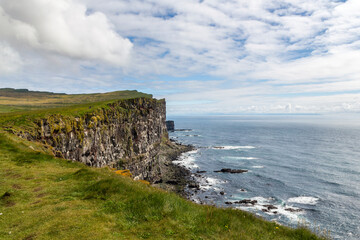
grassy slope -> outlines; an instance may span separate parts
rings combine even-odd
[[[120,98],[120,92],[115,92],[95,97],[100,102],[90,103],[95,98],[74,97],[73,102],[79,104],[66,107],[60,103],[57,108],[43,110],[32,103],[28,105],[13,105],[38,110],[13,113],[0,113],[0,239],[147,239],[319,239],[306,229],[293,230],[262,220],[249,213],[237,210],[216,208],[211,206],[205,206],[197,205],[181,198],[177,195],[165,192],[116,174],[107,168],[97,169],[87,167],[79,163],[75,163],[53,157],[39,144],[22,140],[1,130],[5,123],[24,127],[29,120],[45,114],[80,114],[105,105],[110,102]],[[136,92],[132,92],[123,98],[142,97],[152,97]],[[31,93],[28,102],[35,102],[36,97]],[[44,97],[43,102],[48,101]],[[67,106],[73,103],[67,102]]]
[[[0,214],[0,239],[47,239],[199,239],[318,239],[306,229],[295,230],[280,226],[260,219],[251,214],[239,210],[221,209],[210,206],[197,205],[177,196],[116,174],[109,169],[94,169],[81,164],[55,158],[42,152],[32,150],[40,147],[35,143],[29,143],[2,132],[0,136]]]

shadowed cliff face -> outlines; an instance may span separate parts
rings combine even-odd
[[[161,143],[168,141],[168,137],[165,123],[166,117],[166,104],[164,100],[160,100],[145,98],[139,98],[137,99],[123,100],[110,104],[105,107],[97,109],[81,117],[76,117],[62,116],[58,114],[49,116],[37,123],[38,129],[36,134],[26,134],[26,139],[41,141],[50,146],[56,156],[65,158],[70,160],[82,162],[90,166],[100,167],[107,166],[130,169],[131,172],[136,179],[145,179],[151,182],[157,182],[162,181],[161,176],[161,166],[160,162],[162,158],[159,155]]]

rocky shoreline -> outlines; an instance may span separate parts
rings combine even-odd
[[[190,194],[187,187],[196,184],[195,180],[192,176],[191,171],[184,167],[173,163],[173,161],[177,160],[183,153],[191,151],[195,149],[195,147],[191,145],[186,145],[178,143],[174,141],[169,141],[162,144],[160,147],[159,157],[161,178],[160,180],[153,183],[152,185],[168,191],[174,192],[183,197],[190,199]]]
[[[176,144],[177,151],[174,152],[172,157],[168,158],[170,162],[168,166],[171,170],[167,180],[171,180],[165,183],[165,188],[163,184],[161,187],[168,190],[173,191],[182,196],[196,203],[204,205],[214,205],[214,202],[210,198],[224,199],[222,207],[234,207],[259,208],[263,212],[272,215],[278,214],[282,210],[286,212],[296,213],[305,211],[301,208],[289,206],[283,206],[281,209],[273,204],[260,202],[255,199],[244,199],[235,201],[233,200],[227,200],[227,197],[223,198],[226,194],[224,190],[220,190],[209,192],[205,190],[201,187],[205,179],[203,174],[208,171],[198,170],[194,172],[182,165],[172,163],[176,160],[184,153],[196,150],[195,146],[187,145],[183,145],[172,140],[171,141]],[[249,172],[245,169],[237,169],[223,168],[212,172],[227,174],[239,174]],[[240,192],[246,192],[246,189],[241,189]],[[210,183],[209,186],[213,186]]]

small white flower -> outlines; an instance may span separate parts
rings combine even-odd
[[[4,214],[2,213],[0,213],[0,216]]]
[[[24,213],[24,211],[21,212]]]
[[[9,234],[13,233],[11,232],[10,230]]]

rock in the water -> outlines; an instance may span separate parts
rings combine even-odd
[[[206,173],[206,171],[198,171],[195,173]]]
[[[289,208],[285,208],[285,211],[294,212],[300,212],[303,210],[301,209]]]
[[[189,183],[188,188],[191,188],[195,189],[200,190],[200,189],[199,185],[194,182],[190,182],[192,183]]]
[[[227,202],[229,201],[225,202],[225,204],[231,205],[233,203],[231,202]]]
[[[272,205],[262,205],[265,207],[269,210],[276,209],[278,209],[276,206]]]
[[[248,204],[255,205],[257,202],[257,200],[246,199],[242,199],[244,200],[236,201],[233,203],[240,204]]]
[[[174,121],[169,120],[167,121],[166,122],[167,131],[174,131],[175,129]]]
[[[215,171],[214,172],[230,173],[241,173],[248,172],[248,170],[241,169],[237,169],[223,168],[223,169]]]
[[[221,191],[220,194],[223,195],[225,194],[224,191]]]

